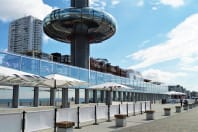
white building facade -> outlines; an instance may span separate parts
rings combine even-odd
[[[8,50],[9,52],[21,54],[25,54],[29,52],[33,54],[35,53],[33,52],[41,53],[42,49],[42,21],[36,18],[31,16],[27,16],[13,21],[10,23],[9,30]]]

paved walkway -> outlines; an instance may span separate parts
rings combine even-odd
[[[155,120],[153,120],[149,121],[145,120],[145,114],[133,116],[130,116],[127,120],[127,126],[123,128],[119,128],[115,127],[115,121],[113,120],[110,122],[105,122],[101,123],[98,125],[92,125],[86,126],[81,129],[74,129],[74,132],[93,132],[91,131],[98,132],[108,132],[112,131],[121,132],[198,132],[198,108],[194,108],[190,110],[186,111],[182,111],[182,113],[175,113],[175,108],[176,104],[168,104],[164,105],[158,104],[154,104],[152,109],[156,111],[154,116]],[[164,116],[164,111],[162,109],[166,107],[170,107],[171,109],[171,116]]]
[[[154,122],[147,123],[140,125],[124,128],[120,130],[116,131],[117,132],[198,132],[198,108],[193,108],[193,109],[186,112],[183,112],[179,114],[175,114],[172,116],[165,118],[153,121]]]

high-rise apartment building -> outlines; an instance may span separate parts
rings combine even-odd
[[[9,34],[8,51],[11,52],[21,54],[32,54],[32,56],[36,53],[41,53],[42,43],[42,21],[34,17],[30,16],[28,16],[12,21],[10,24],[9,30]]]

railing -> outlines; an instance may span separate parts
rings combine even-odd
[[[163,93],[168,92],[168,90],[167,86],[153,84],[148,82],[149,83],[147,83],[140,79],[127,78],[113,75],[112,74],[104,73],[86,69],[81,68],[64,64],[54,62],[50,61],[33,58],[9,53],[3,52],[0,51],[0,66],[8,67],[26,72],[43,76],[56,73],[82,80],[87,82],[91,85],[100,84],[100,83],[109,82],[114,82],[126,85],[133,87],[132,91],[136,92],[149,93]]]
[[[0,127],[2,132],[28,132],[41,130],[48,129],[52,128],[50,129],[56,128],[55,123],[55,122],[64,121],[71,121],[75,122],[77,128],[81,128],[79,127],[84,124],[82,123],[90,124],[97,123],[97,121],[102,119],[107,121],[110,116],[110,120],[112,119],[115,114],[124,114],[131,115],[138,114],[142,114],[143,111],[148,110],[150,109],[151,105],[149,101],[145,101],[147,102],[138,102],[134,104],[127,104],[111,105],[109,110],[107,105],[101,106],[83,107],[58,109],[54,109],[42,111],[36,111],[32,112],[28,111],[29,112],[18,113],[0,114]]]

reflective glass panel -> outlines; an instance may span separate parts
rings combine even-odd
[[[40,75],[44,76],[48,75],[53,74],[53,63],[50,63],[46,61],[40,61]]]
[[[21,57],[16,55],[8,54],[6,54],[3,59],[1,63],[2,63],[2,65],[7,67],[15,69],[20,70],[21,66],[20,68],[21,61]]]
[[[39,75],[40,73],[39,74],[40,68],[39,70],[40,66],[40,61],[35,59],[24,57],[22,57],[21,70],[27,72],[34,74],[35,74]]]

